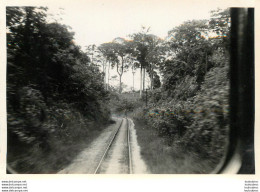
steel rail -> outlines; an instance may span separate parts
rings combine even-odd
[[[129,163],[128,161],[129,165],[129,174],[133,174],[132,165],[132,157],[131,150],[130,135],[129,122],[128,118],[126,118],[127,122],[127,137],[128,151]]]
[[[102,163],[110,148],[112,144],[115,139],[115,138],[119,131],[122,125],[124,119],[123,118],[118,128],[110,141],[110,142],[107,147],[98,165],[94,173],[94,174],[98,174],[97,173]]]

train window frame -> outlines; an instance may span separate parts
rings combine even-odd
[[[255,174],[255,160],[254,131],[255,109],[255,65],[255,54],[254,41],[255,37],[254,26],[254,8],[230,8],[231,21],[230,44],[230,94],[229,98],[230,108],[230,129],[227,153],[224,161],[219,164],[213,173],[226,174],[226,173],[231,174]]]

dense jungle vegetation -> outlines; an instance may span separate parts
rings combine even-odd
[[[90,62],[89,57],[73,41],[73,33],[69,31],[67,26],[62,25],[58,23],[48,23],[46,20],[46,8],[24,7],[7,7],[7,19],[7,95],[8,139],[8,163],[19,172],[40,172],[47,173],[54,170],[58,170],[61,166],[67,163],[79,149],[80,146],[74,146],[81,140],[91,140],[91,136],[98,130],[100,126],[108,123],[110,117],[110,113],[106,103],[108,99],[108,91],[105,90],[103,82],[103,75],[99,68]]]
[[[140,136],[138,141],[143,147],[142,153],[153,173],[209,173],[225,158],[229,126],[229,41],[230,19],[229,10],[218,10],[213,12],[211,20],[189,21],[169,31],[168,38],[165,42],[169,56],[163,62],[156,66],[160,72],[162,79],[162,86],[148,92],[148,106],[137,109],[134,113],[134,118],[138,121],[135,123],[143,128],[136,129]],[[164,142],[164,147],[160,145]]]
[[[138,140],[141,146],[141,152],[150,169],[154,173],[206,173],[212,171],[216,165],[224,157],[229,121],[228,113],[229,75],[229,35],[230,21],[229,10],[220,10],[212,11],[212,17],[208,20],[196,20],[188,21],[170,30],[167,37],[163,39],[149,33],[149,28],[143,27],[140,32],[129,35],[129,39],[118,37],[111,42],[98,45],[88,45],[85,52],[73,42],[73,34],[68,27],[55,22],[51,23],[47,22],[46,15],[47,8],[39,7],[7,7],[7,107],[8,129],[8,163],[19,172],[28,173],[47,173],[54,172],[71,161],[76,153],[89,142],[110,122],[111,111],[115,113],[121,113],[127,110],[130,116],[134,118],[137,130]],[[131,93],[123,93],[124,87],[122,77],[128,71],[132,72],[134,81],[136,72],[140,72],[141,81],[139,91],[135,91],[134,82]],[[112,86],[110,80],[118,78],[118,87]],[[175,163],[172,169],[162,167],[157,169],[158,164],[168,166]],[[118,76],[109,76],[112,69],[117,71]],[[159,158],[161,151],[166,152]],[[165,164],[166,156],[169,161]]]

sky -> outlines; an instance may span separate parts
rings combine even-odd
[[[70,3],[65,1],[61,4],[57,5],[49,6],[49,19],[55,19],[59,22],[67,25],[71,27],[71,31],[75,32],[75,43],[80,46],[84,50],[87,45],[95,44],[98,45],[103,43],[112,41],[114,38],[119,37],[127,38],[129,34],[130,34],[140,31],[142,26],[146,27],[150,27],[150,33],[162,38],[167,36],[168,31],[184,22],[184,21],[196,19],[208,19],[210,16],[210,11],[219,8],[225,8],[227,5],[215,4],[208,4],[208,1],[194,1],[194,3],[185,0],[181,1],[171,0],[172,1],[159,0],[141,0],[137,1],[121,0],[110,0],[105,1],[90,1]],[[123,75],[122,82],[128,86],[127,91],[133,86],[132,74],[131,70]],[[135,88],[138,89],[140,82],[140,72],[137,70],[135,74]],[[111,76],[116,75],[116,71],[111,69]],[[112,84],[117,85],[118,81],[113,81]]]
[[[207,19],[210,15],[209,11],[218,8],[214,5],[209,6],[197,3],[191,4],[180,3],[179,1],[147,1],[143,0],[137,3],[129,1],[114,1],[94,1],[90,3],[61,4],[54,6],[49,6],[49,12],[53,14],[55,18],[61,17],[63,19],[58,21],[61,22],[72,27],[72,29],[75,33],[75,39],[78,44],[83,47],[90,44],[99,44],[111,41],[117,37],[127,37],[129,34],[140,31],[141,26],[150,27],[151,31],[150,32],[162,38],[166,36],[168,31],[187,20],[198,19]],[[63,7],[63,10],[59,9]]]

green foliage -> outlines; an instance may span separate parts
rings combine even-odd
[[[130,92],[126,93],[122,93],[120,94],[116,92],[111,92],[110,95],[110,109],[111,109],[113,113],[124,114],[129,112],[133,112],[133,110],[141,106],[143,102],[139,100],[139,93],[134,93]]]
[[[28,86],[20,89],[17,96],[19,100],[16,102],[20,105],[17,106],[19,110],[16,111],[9,107],[8,108],[8,131],[18,135],[18,137],[21,141],[29,144],[35,142],[39,140],[42,141],[41,136],[45,137],[46,130],[42,129],[42,124],[45,114],[47,108],[42,96],[41,92]]]
[[[112,65],[111,65],[113,69],[115,67],[117,72],[119,76],[119,93],[123,92],[122,91],[122,84],[121,79],[122,81],[122,75],[126,72],[129,67],[129,64],[131,63],[128,62],[131,50],[129,47],[129,44],[125,39],[121,38],[116,38],[112,41],[114,42],[106,43],[100,45],[99,49],[103,54],[108,61],[111,62]]]
[[[131,34],[130,36],[132,40],[129,43],[129,44],[131,48],[131,53],[134,58],[139,62],[136,66],[140,68],[141,70],[145,70],[148,74],[150,78],[151,82],[151,89],[160,87],[161,85],[160,80],[157,75],[156,70],[161,63],[162,64],[164,47],[162,45],[162,40],[156,36],[152,34],[148,34],[149,30],[149,28],[146,30],[144,27],[142,32]],[[141,81],[145,81],[145,77],[141,77]]]
[[[227,80],[227,66],[221,68],[219,67],[212,69],[206,76],[206,80],[202,87],[201,91],[197,94],[193,101],[193,110],[196,112],[193,116],[193,123],[188,127],[188,131],[183,139],[183,144],[192,149],[199,150],[200,153],[210,157],[218,156],[219,157],[225,153],[228,135],[229,118],[228,113],[229,101],[228,103],[229,84]],[[200,148],[196,148],[189,143],[200,144]]]
[[[167,145],[173,148],[180,147],[185,150],[194,154],[202,159],[207,159],[213,162],[218,163],[223,156],[225,155],[229,128],[229,117],[228,113],[229,105],[229,54],[227,49],[223,44],[223,40],[229,38],[222,33],[229,31],[227,21],[229,17],[227,11],[222,12],[218,11],[216,15],[218,18],[212,18],[211,21],[222,22],[225,24],[214,26],[212,22],[211,29],[206,25],[207,21],[194,21],[186,22],[182,25],[173,29],[169,33],[169,37],[167,45],[169,50],[165,52],[167,57],[160,66],[160,70],[163,80],[163,84],[161,88],[149,92],[148,96],[149,100],[147,108],[140,108],[135,111],[134,117],[139,120],[145,119],[146,123],[151,129],[156,130],[157,135],[167,141]],[[207,34],[213,30],[221,36],[207,38]]]
[[[209,23],[209,27],[218,35],[217,37],[218,41],[217,42],[218,46],[223,48],[225,49],[229,49],[230,34],[230,30],[231,22],[230,13],[229,9],[225,9],[225,10],[218,9],[211,12],[211,18]]]
[[[92,129],[101,123],[107,123],[110,117],[110,112],[107,105],[108,93],[104,88],[103,79],[103,75],[97,66],[91,64],[89,58],[73,41],[73,37],[74,33],[69,31],[67,26],[56,23],[47,23],[45,18],[46,14],[46,8],[26,7],[7,7],[7,26],[9,30],[7,34],[7,97],[8,127],[9,157],[16,153],[21,155],[19,149],[15,150],[17,143],[31,146],[24,152],[25,154],[38,145],[42,151],[51,151],[55,143],[59,142],[64,143],[74,143],[78,140],[87,136]]]

